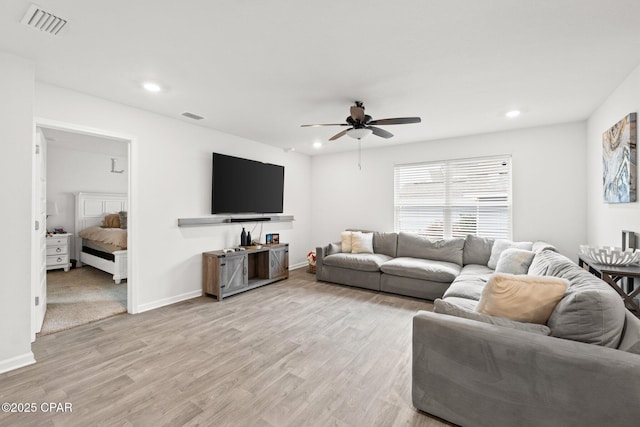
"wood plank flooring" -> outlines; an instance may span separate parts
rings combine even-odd
[[[303,426],[440,426],[448,424],[417,411],[411,404],[411,319],[416,310],[432,310],[431,302],[340,286],[315,282],[315,276],[300,269],[291,272],[290,279],[223,300],[202,297],[137,315],[122,315],[39,338],[32,347],[38,364],[0,375],[0,402],[34,402],[39,407],[36,413],[0,413],[0,426],[79,426],[98,425],[131,426]],[[43,413],[39,406],[44,402],[70,402],[72,413]]]

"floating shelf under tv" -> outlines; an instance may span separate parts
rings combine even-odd
[[[178,218],[178,226],[182,227],[197,226],[226,225],[236,223],[267,222],[271,223],[276,222],[290,222],[294,221],[294,215],[277,215],[265,216],[255,215],[253,216],[249,215],[243,216],[209,216],[205,217],[183,218]]]

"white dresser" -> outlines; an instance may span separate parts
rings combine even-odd
[[[47,263],[46,261],[47,270],[58,269],[63,268],[65,272],[69,271],[71,266],[70,259],[70,239],[72,235],[71,233],[66,233],[64,234],[54,234],[47,237],[46,242],[46,249]]]

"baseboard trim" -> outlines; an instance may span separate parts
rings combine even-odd
[[[202,292],[203,291],[199,290],[186,293],[163,299],[139,305],[134,313],[140,313],[180,302],[186,300],[202,296]],[[309,266],[307,262],[303,262],[295,264],[289,266],[289,270],[295,270]]]
[[[299,262],[301,263],[294,264],[289,266],[289,270],[294,270],[306,267],[308,266],[308,262]]]
[[[140,313],[180,302],[186,300],[202,296],[202,290],[198,290],[196,291],[188,292],[186,293],[170,297],[148,303],[139,305],[137,309],[136,313]]]
[[[0,374],[6,372],[10,371],[26,366],[36,363],[34,355],[30,350],[28,353],[8,359],[0,361]]]

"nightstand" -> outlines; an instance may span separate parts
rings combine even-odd
[[[70,239],[72,235],[71,233],[66,233],[62,234],[55,234],[51,235],[46,238],[46,254],[47,258],[46,265],[47,270],[50,270],[63,268],[65,272],[69,272],[71,265],[69,256],[70,252]]]

